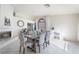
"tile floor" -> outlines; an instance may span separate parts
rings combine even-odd
[[[68,51],[66,51],[63,49],[62,49],[51,43],[50,44],[49,46],[44,49],[41,49],[43,50],[39,53],[42,54],[79,54],[79,43],[77,42],[69,42],[68,47]],[[17,37],[13,39],[9,39],[9,41],[7,40],[6,42],[10,42],[12,43],[5,44],[5,46],[1,48],[0,49],[0,54],[19,54],[19,41],[18,37]],[[26,54],[34,54],[34,52],[30,51],[32,50],[27,49]],[[2,45],[2,43],[0,43],[0,45]],[[1,47],[1,46],[0,46],[0,47]]]

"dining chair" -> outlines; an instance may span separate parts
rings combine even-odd
[[[25,42],[27,41],[27,38],[24,38],[23,32],[21,30],[19,34],[20,44],[20,48],[19,53],[21,53],[23,47],[23,54],[25,54],[25,50],[26,46]]]
[[[50,37],[50,31],[48,31],[46,32],[45,43],[47,48],[47,44],[48,46],[50,42],[49,43]]]
[[[33,43],[32,40],[31,40],[28,38],[24,36],[28,35],[28,31],[26,32],[22,31],[21,30],[19,34],[20,44],[20,48],[19,53],[21,53],[23,47],[23,51],[24,55],[27,49],[28,46],[29,48],[32,47]],[[30,34],[30,33],[29,32],[29,34]]]
[[[46,32],[42,33],[41,34],[39,40],[39,53],[43,47],[44,50],[45,46],[45,38]]]

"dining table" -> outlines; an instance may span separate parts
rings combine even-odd
[[[27,46],[30,48],[30,49],[36,53],[36,47],[38,46],[41,46],[39,44],[39,40],[40,34],[24,34],[24,37],[28,39],[26,40],[31,40],[33,44],[32,43],[32,47]],[[40,47],[39,48],[39,54],[40,52]],[[36,46],[36,45],[37,45],[37,46]]]

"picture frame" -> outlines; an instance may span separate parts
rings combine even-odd
[[[10,18],[5,17],[4,24],[6,26],[11,26],[10,22]]]

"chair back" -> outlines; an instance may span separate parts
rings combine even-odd
[[[38,43],[42,45],[45,41],[45,37],[46,33],[44,32],[45,33],[41,33],[39,41],[40,42]]]
[[[19,33],[20,45],[23,46],[25,42],[24,41],[23,33],[21,32]]]
[[[50,31],[47,31],[46,34],[45,42],[46,40],[46,42],[49,41],[50,37]]]

